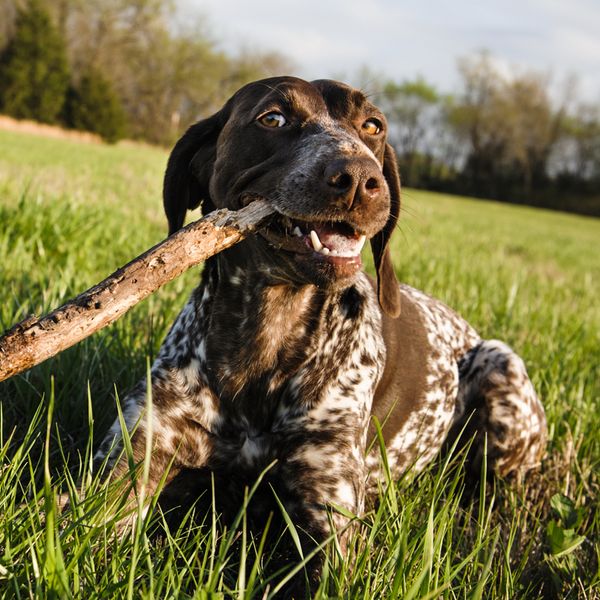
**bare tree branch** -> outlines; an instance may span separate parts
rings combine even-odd
[[[259,199],[239,211],[234,212],[223,209],[211,213],[204,218],[185,227],[118,270],[104,280],[44,317],[30,317],[16,325],[0,338],[0,382],[36,365],[66,349],[116,320],[132,307],[160,287],[206,259],[241,241],[245,236],[255,231],[274,211],[267,202]]]

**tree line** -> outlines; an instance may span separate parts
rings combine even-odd
[[[0,111],[18,118],[26,118],[96,132],[109,141],[115,141],[125,136],[165,145],[171,144],[185,127],[195,120],[216,110],[235,90],[248,81],[289,70],[287,60],[278,54],[245,49],[235,56],[222,52],[199,23],[179,25],[173,3],[167,0],[0,0],[0,94]]]
[[[359,75],[365,88],[378,90],[374,95],[390,121],[390,139],[397,152],[404,185],[545,207],[600,216],[600,104],[582,102],[577,96],[576,80],[571,76],[557,87],[549,74],[534,71],[520,72],[500,68],[489,54],[483,52],[460,60],[458,66],[460,84],[455,94],[442,94],[421,78],[398,83],[365,71]]]
[[[167,0],[0,0],[0,95],[0,112],[98,133],[110,142],[125,136],[169,146],[189,124],[217,110],[232,93],[249,80],[290,72],[290,62],[280,54],[246,49],[235,56],[222,52],[201,23],[180,26],[172,3]],[[458,61],[459,87],[453,94],[443,94],[422,78],[397,82],[364,70],[358,77],[360,85],[372,94],[389,119],[391,141],[397,153],[404,185],[542,206],[600,216],[600,104],[581,102],[573,78],[557,87],[547,73],[501,70],[491,56],[481,53]]]

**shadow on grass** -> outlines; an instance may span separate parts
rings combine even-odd
[[[115,393],[121,398],[142,378],[146,370],[147,360],[153,356],[160,341],[157,337],[152,318],[143,310],[108,327],[39,365],[25,372],[0,383],[0,405],[2,412],[2,435],[5,440],[11,435],[15,446],[22,441],[41,403],[47,408],[50,396],[54,395],[54,412],[51,448],[57,448],[59,440],[66,455],[75,457],[84,450],[92,433],[89,411],[93,418],[93,433],[98,443],[117,415]],[[50,454],[50,466],[64,467],[64,462],[57,450]],[[43,436],[39,436],[32,451],[41,455],[43,451]],[[46,426],[42,422],[40,432]]]

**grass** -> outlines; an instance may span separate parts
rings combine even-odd
[[[357,521],[350,558],[341,561],[332,542],[327,549],[328,561],[317,598],[599,598],[600,464],[599,371],[600,344],[598,220],[558,213],[406,190],[401,224],[393,247],[399,278],[446,301],[469,319],[484,336],[504,339],[522,354],[546,408],[550,431],[548,454],[541,471],[514,488],[502,482],[474,491],[474,500],[465,499],[462,473],[455,463],[436,462],[424,473],[383,487],[377,507]],[[118,322],[40,366],[0,384],[0,597],[117,598],[259,598],[273,596],[288,574],[267,575],[272,548],[249,535],[242,510],[236,528],[223,532],[212,513],[186,522],[157,542],[152,535],[162,518],[159,512],[131,515],[137,526],[127,535],[114,535],[123,510],[120,490],[97,481],[88,469],[93,449],[116,415],[115,394],[120,397],[142,376],[168,328],[199,276],[196,268],[147,299]],[[150,147],[93,145],[0,131],[0,330],[31,314],[45,312],[96,282],[165,235],[159,190],[167,153]],[[70,496],[71,510],[61,514],[55,501],[58,491]],[[85,496],[74,482],[84,482]]]

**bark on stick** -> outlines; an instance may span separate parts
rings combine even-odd
[[[163,285],[174,279],[193,266],[237,243],[260,227],[274,211],[265,200],[258,199],[239,211],[218,210],[190,224],[119,269],[107,278],[42,318],[30,317],[12,327],[0,340],[0,381],[26,370],[57,354],[113,322],[135,305]]]

